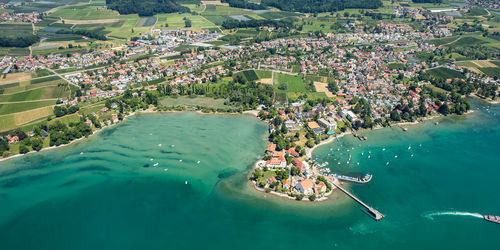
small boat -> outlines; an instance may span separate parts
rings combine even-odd
[[[395,154],[394,158],[398,158],[397,154],[396,156]]]
[[[406,131],[409,129],[405,127],[403,128],[401,129],[406,132]]]
[[[438,125],[439,123],[440,122],[435,122],[435,125]]]
[[[163,146],[161,145],[163,144],[158,144],[159,147]]]
[[[175,147],[175,145],[171,145],[171,147]]]
[[[160,164],[158,162],[153,165],[155,167],[156,167]]]
[[[486,215],[484,215],[483,218],[488,221],[500,224],[500,216]]]
[[[197,163],[198,164],[201,162],[198,160]]]
[[[80,152],[80,155],[83,155],[83,152]]]
[[[165,168],[164,171],[168,171],[168,168]]]
[[[179,162],[182,162],[182,159],[180,159]]]
[[[386,162],[386,165],[389,165],[389,162]]]
[[[387,149],[383,148],[382,151],[385,151]]]
[[[150,161],[153,161],[153,158],[150,158]]]
[[[415,154],[411,154],[411,157],[415,156],[413,155]]]
[[[411,148],[411,146],[409,146],[408,149],[409,151]]]
[[[364,152],[362,152],[361,154],[363,157],[364,153]]]
[[[186,186],[188,183],[186,180],[185,182]]]
[[[368,158],[369,160],[371,156],[369,154]]]

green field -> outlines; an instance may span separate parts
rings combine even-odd
[[[156,28],[164,28],[168,24],[168,29],[181,29],[185,28],[185,22],[182,18],[188,18],[191,22],[191,29],[198,30],[205,29],[218,28],[214,24],[200,15],[192,15],[188,13],[178,14],[180,13],[170,13],[168,14],[159,14],[155,16],[159,19],[158,20],[155,25]]]
[[[255,72],[257,75],[259,79],[266,78],[272,78],[272,71],[259,70],[255,70]]]
[[[436,45],[437,46],[445,44],[450,43],[458,39],[458,37],[456,36],[452,36],[448,37],[436,39],[429,40],[429,42]]]
[[[289,74],[274,73],[274,84],[276,92],[290,92],[301,93],[305,93],[307,92],[303,79],[299,76],[287,75]],[[279,86],[286,83],[287,84],[287,88],[288,89],[284,90],[279,89]]]
[[[485,74],[491,77],[495,77],[500,78],[500,67],[485,67],[483,68],[479,68],[479,70],[483,72]]]
[[[115,11],[110,10],[106,10],[99,6],[94,6],[84,5],[82,6],[70,6],[63,8],[57,10],[49,15],[52,17],[60,17],[64,19],[75,20],[88,20],[109,19],[119,18],[119,13]]]
[[[426,71],[429,74],[434,77],[443,79],[456,78],[464,78],[464,76],[461,72],[446,68],[442,67],[438,67],[440,68],[437,68]]]
[[[1,104],[0,105],[0,115],[10,114],[13,113],[25,111],[42,107],[50,106],[55,104],[56,103],[55,99],[50,101],[37,101],[21,103]]]
[[[164,98],[160,101],[161,105],[168,107],[177,106],[200,106],[212,108],[227,108],[230,107],[224,104],[225,100],[223,99],[216,99],[205,97],[200,97],[194,98],[186,97],[170,98],[166,97],[168,98]]]
[[[391,63],[387,64],[387,66],[389,69],[396,70],[402,70],[406,68],[406,66],[404,64],[400,63]]]
[[[32,34],[33,30],[31,24],[22,24],[18,23],[14,24],[8,23],[0,23],[0,35],[3,36],[15,36],[23,34]]]

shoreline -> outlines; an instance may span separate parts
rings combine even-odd
[[[254,110],[243,111],[242,113],[225,113],[217,112],[205,113],[199,110],[188,110],[178,111],[174,110],[168,111],[155,110],[151,109],[144,110],[138,111],[125,115],[122,120],[116,123],[106,126],[100,128],[92,132],[89,136],[76,139],[66,144],[62,144],[58,146],[51,146],[42,148],[40,151],[31,151],[25,154],[17,154],[9,156],[4,158],[0,158],[0,162],[1,162],[33,154],[45,151],[54,149],[61,148],[71,145],[84,140],[90,138],[101,131],[107,128],[110,128],[119,124],[126,121],[130,117],[138,115],[147,114],[159,114],[176,113],[193,112],[197,114],[204,115],[249,115],[257,118],[258,111]]]
[[[432,116],[422,117],[412,122],[403,122],[392,124],[388,127],[378,126],[371,129],[365,129],[357,130],[360,132],[367,131],[378,130],[386,128],[399,127],[405,126],[420,125],[427,121],[447,117],[441,114],[437,114]],[[318,147],[334,142],[334,141],[352,133],[351,131],[347,131],[337,135],[331,136],[327,139],[322,141],[311,148],[308,148],[306,151],[305,160],[311,160],[314,152]],[[307,199],[297,200],[293,197],[291,197],[287,194],[274,191],[268,193],[279,197],[285,198],[289,198],[290,200],[303,201],[310,201]],[[314,202],[318,201],[326,201],[330,195],[332,195],[337,188],[333,187],[329,193],[327,193],[322,197],[315,200]],[[256,182],[252,180],[248,177],[248,180],[256,190],[266,194],[265,189],[258,187]],[[475,112],[474,110],[470,110],[465,113],[461,115],[455,115],[459,116],[471,114]],[[257,168],[260,160],[257,160],[253,166],[252,170]],[[340,181],[336,178],[337,184],[342,185]]]

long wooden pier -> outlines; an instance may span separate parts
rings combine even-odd
[[[384,218],[385,216],[381,213],[375,209],[369,206],[362,201],[354,195],[349,192],[345,189],[343,188],[339,185],[334,182],[336,181],[331,181],[331,185],[332,184],[347,195],[358,203],[362,206],[367,209],[366,213],[375,220],[378,221]]]

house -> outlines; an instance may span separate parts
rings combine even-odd
[[[295,189],[301,193],[305,194],[309,194],[313,193],[313,189],[314,185],[313,181],[310,179],[305,179],[301,181],[295,186]]]
[[[270,184],[275,182],[278,180],[273,176],[272,175],[268,178],[267,183],[269,183]]]
[[[284,156],[284,152],[278,151],[273,153],[272,158],[267,161],[265,165],[268,167],[275,168],[285,168],[287,164],[287,162]]]
[[[321,118],[322,119],[318,119],[318,123],[329,130],[329,131],[333,131],[333,130],[337,129],[337,123],[335,121],[331,121]]]
[[[290,183],[288,179],[284,180],[283,181],[283,185],[282,183],[283,188],[287,188],[286,189],[290,187]]]
[[[287,150],[286,153],[291,156],[296,157],[298,156],[298,154],[295,150],[295,148],[291,148]]]
[[[303,172],[305,169],[304,163],[302,162],[303,161],[297,158],[294,158],[292,161],[293,166],[295,166],[298,170],[299,168],[300,172]]]
[[[270,143],[266,149],[266,152],[270,153],[274,153],[274,152],[276,148],[276,144],[272,143]]]
[[[319,192],[320,193],[326,192],[326,184],[323,182],[321,182],[315,186],[315,191]]]
[[[357,119],[358,119],[357,115],[355,114],[351,111],[347,111],[346,114],[346,118],[351,122],[352,122]]]

